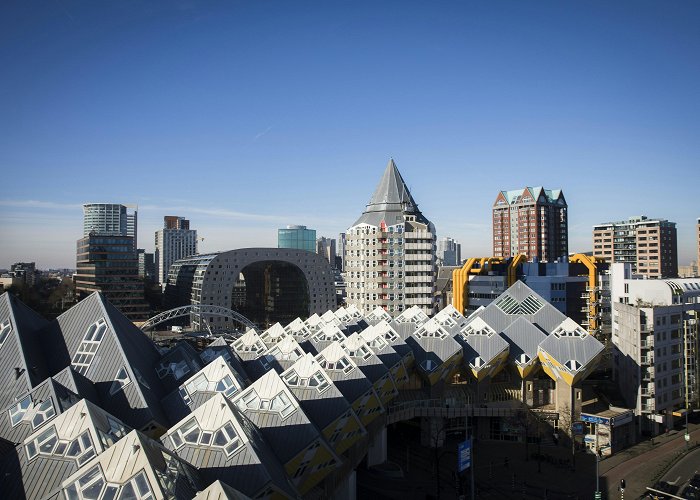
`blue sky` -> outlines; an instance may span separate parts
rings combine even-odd
[[[677,222],[681,265],[695,258],[694,226],[700,214],[698,198],[700,145],[700,3],[689,1],[659,2],[482,2],[187,1],[6,1],[0,4],[0,169],[0,268],[20,260],[35,260],[40,268],[75,266],[75,242],[82,233],[82,202],[138,203],[139,207],[139,246],[153,250],[153,234],[167,214],[187,217],[203,238],[202,252],[276,243],[276,229],[287,224],[304,224],[331,238],[351,225],[362,212],[390,157],[394,158],[423,213],[435,223],[439,235],[459,239],[465,256],[491,255],[491,207],[499,190],[541,185],[563,190],[569,204],[570,250],[590,251],[592,225],[642,214]]]

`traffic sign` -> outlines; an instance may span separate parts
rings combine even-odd
[[[471,466],[471,447],[472,443],[470,438],[465,441],[458,444],[458,472],[461,472],[467,469]]]

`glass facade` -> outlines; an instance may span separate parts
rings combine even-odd
[[[77,270],[75,278],[76,289],[80,299],[96,291],[102,292],[108,300],[130,319],[146,319],[149,315],[149,311],[144,298],[144,282],[139,278],[138,257],[133,248],[133,236],[107,235],[103,236],[91,235],[77,241]]]
[[[278,229],[278,248],[289,248],[316,252],[316,231],[312,229],[307,229],[306,226],[287,226],[287,229]]]

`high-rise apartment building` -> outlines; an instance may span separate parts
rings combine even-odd
[[[541,261],[550,262],[568,254],[568,224],[567,205],[562,190],[547,190],[542,187],[527,187],[521,190],[501,191],[498,195],[492,208],[493,224],[493,256],[506,258],[520,254],[526,255],[529,260],[536,258]]]
[[[656,434],[667,428],[672,428],[674,411],[697,407],[700,401],[699,327],[700,321],[700,278],[672,279],[641,279],[640,275],[633,275],[630,263],[611,265],[612,341],[615,347],[613,368],[621,393],[629,406],[634,407],[640,419],[640,431]]]
[[[91,232],[102,235],[120,235],[133,237],[134,251],[137,249],[137,215],[138,211],[136,205],[109,204],[107,203],[91,203],[83,205],[84,218],[83,231],[83,236],[88,236]]]
[[[456,266],[461,264],[461,245],[453,239],[448,237],[445,237],[438,240],[437,247],[437,264],[443,266]]]
[[[303,225],[289,225],[284,229],[278,229],[278,248],[287,248],[304,250],[316,253],[316,230],[310,229]]]
[[[368,313],[379,307],[396,314],[414,305],[430,316],[434,312],[435,268],[435,227],[419,210],[393,160],[390,160],[378,185],[363,214],[346,232],[345,261],[344,265],[346,285],[347,303],[356,305],[361,311]]]
[[[197,231],[190,229],[190,225],[189,221],[183,217],[173,216],[164,216],[164,228],[155,232],[155,253],[154,257],[156,268],[156,281],[164,287],[167,282],[169,269],[172,263],[180,259],[198,254],[198,246]]]
[[[593,255],[604,259],[611,264],[616,263],[626,263],[631,264],[632,272],[650,278],[659,278],[676,277],[678,273],[677,242],[676,224],[663,219],[650,219],[645,216],[636,216],[624,221],[605,223],[594,226],[593,233]]]

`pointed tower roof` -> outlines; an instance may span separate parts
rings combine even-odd
[[[392,159],[390,159],[381,179],[374,192],[362,216],[353,225],[364,223],[377,226],[383,221],[390,225],[394,225],[397,221],[397,217],[406,214],[415,215],[417,221],[428,224],[427,220],[420,211],[397,167]]]
[[[371,211],[391,209],[405,209],[408,211],[417,210],[417,205],[413,199],[400,173],[393,160],[390,158],[381,180],[367,206],[367,211]],[[396,208],[390,205],[398,205]]]

